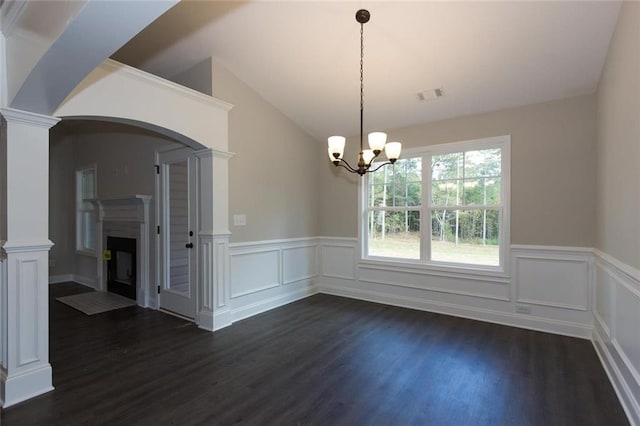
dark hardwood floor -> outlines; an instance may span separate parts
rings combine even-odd
[[[212,334],[181,320],[152,310],[131,307],[89,317],[63,304],[54,298],[87,290],[81,286],[68,283],[51,286],[50,357],[54,373],[55,391],[7,409],[2,412],[2,425],[162,425],[166,424],[349,425],[622,425],[628,422],[593,348],[589,341],[320,294],[237,323]]]

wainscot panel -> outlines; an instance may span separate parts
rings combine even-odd
[[[326,278],[335,278],[347,280],[355,280],[356,276],[355,268],[357,261],[357,256],[356,243],[351,239],[330,239],[324,238],[320,240],[321,248],[320,256],[321,260],[320,268],[322,272],[322,276]]]
[[[280,285],[280,249],[258,249],[251,251],[235,252],[231,247],[230,259],[231,263],[230,269],[231,295],[232,299],[278,286]]]
[[[592,261],[590,253],[582,253],[571,255],[564,250],[560,252],[546,249],[539,250],[523,249],[513,249],[513,254],[515,279],[517,284],[516,289],[516,302],[585,311],[589,310],[589,287]]]
[[[596,280],[593,340],[597,351],[631,423],[640,426],[640,272],[602,252],[596,250]]]
[[[304,246],[294,247],[286,247],[282,249],[282,262],[283,284],[290,284],[317,276],[318,254],[317,244]]]
[[[306,238],[230,244],[231,304],[231,313],[232,321],[237,321],[317,293],[315,282],[317,278],[318,262],[318,242],[316,238]]]

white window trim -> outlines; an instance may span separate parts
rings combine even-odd
[[[367,217],[368,213],[367,200],[368,175],[360,179],[358,204],[359,214],[359,263],[366,265],[385,265],[402,268],[414,272],[430,273],[434,272],[453,273],[500,277],[508,277],[510,273],[510,191],[511,173],[510,169],[511,157],[511,135],[485,138],[413,148],[404,150],[402,158],[421,156],[428,159],[432,156],[452,152],[497,148],[501,149],[501,183],[502,216],[499,243],[499,266],[465,264],[427,260],[402,259],[376,256],[368,256],[368,240]],[[429,199],[429,190],[422,191],[421,223],[424,223],[425,213],[430,212]],[[430,259],[430,244],[426,238],[421,238],[421,254]],[[423,183],[423,188],[430,188],[431,172],[426,173],[427,182]],[[425,235],[423,230],[421,225],[421,233]],[[429,221],[429,230],[431,226]]]
[[[94,193],[97,198],[97,166],[96,162],[91,164],[76,168],[75,173],[75,212],[76,234],[76,253],[92,257],[97,257],[97,251],[92,249],[85,248],[82,242],[82,225],[80,204],[83,203],[79,196],[81,189],[80,187],[81,183],[79,177],[84,171],[93,170],[94,174]],[[98,207],[94,205],[94,210]],[[95,238],[100,238],[97,234]]]

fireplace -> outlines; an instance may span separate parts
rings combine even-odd
[[[132,238],[127,238],[113,237],[107,236],[107,250],[111,252],[111,257],[107,264],[107,287],[108,291],[136,300],[136,267],[137,263],[136,256],[136,239]]]

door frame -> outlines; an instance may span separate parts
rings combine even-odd
[[[200,290],[198,284],[199,266],[198,262],[200,245],[199,238],[200,219],[199,214],[200,195],[199,184],[199,164],[195,149],[187,147],[181,147],[157,150],[155,154],[155,165],[156,169],[155,180],[155,196],[156,204],[155,212],[156,230],[155,234],[156,242],[156,260],[155,265],[156,287],[156,309],[175,316],[197,323]],[[190,196],[190,203],[189,208],[193,213],[192,229],[194,234],[191,240],[194,246],[191,253],[190,292],[193,305],[192,318],[183,316],[178,312],[162,309],[161,304],[161,289],[165,283],[165,251],[161,232],[165,231],[164,226],[163,186],[161,182],[162,176],[161,169],[163,165],[160,156],[172,154],[178,157],[183,156],[190,164],[189,186]]]

